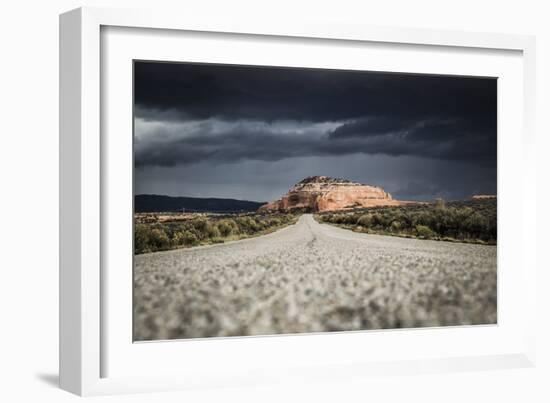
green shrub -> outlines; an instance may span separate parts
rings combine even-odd
[[[170,248],[170,240],[163,228],[153,228],[150,234],[150,243],[154,246],[154,250],[164,250]]]
[[[475,212],[466,219],[463,224],[463,228],[470,233],[474,234],[477,236],[481,236],[485,232],[488,227],[488,224],[486,218],[478,212]]]
[[[148,226],[144,224],[137,224],[134,229],[134,245],[135,253],[147,253],[152,251],[150,245],[150,231]]]
[[[362,214],[357,220],[356,224],[367,228],[371,227],[373,223],[373,216],[370,214]]]
[[[173,245],[176,246],[195,246],[199,244],[199,240],[195,234],[189,231],[182,231],[184,232],[179,231],[174,234],[173,241]]]
[[[192,221],[190,224],[193,231],[200,240],[203,240],[208,238],[208,231],[209,223],[206,219],[200,218]]]
[[[259,230],[258,223],[253,218],[248,216],[243,216],[245,217],[238,217],[236,221],[239,226],[243,232],[251,234]]]
[[[206,230],[205,229],[208,238],[212,239],[215,238],[219,238],[221,235],[219,230],[217,226],[211,223],[207,223]]]
[[[201,232],[205,233],[208,225],[208,221],[206,219],[200,218],[199,219],[195,219],[192,223],[193,227],[197,230]]]
[[[217,227],[220,233],[223,237],[227,237],[231,235],[233,232],[233,227],[225,220],[221,221],[217,224]]]
[[[437,198],[435,202],[435,208],[438,209],[445,209],[446,206],[445,203],[444,199],[440,198]]]
[[[418,236],[422,238],[429,239],[430,239],[436,236],[435,232],[428,227],[424,225],[417,225],[415,229]]]
[[[392,232],[397,233],[401,230],[402,226],[400,222],[398,221],[393,221],[391,224],[390,229]]]
[[[355,214],[346,214],[344,218],[344,223],[350,225],[355,225],[357,221],[357,218]]]
[[[333,223],[340,224],[344,224],[346,218],[344,214],[337,214],[332,216],[331,221]]]

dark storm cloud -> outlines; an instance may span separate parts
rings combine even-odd
[[[371,153],[380,153],[390,155],[413,155],[434,158],[456,160],[470,160],[475,163],[485,164],[496,162],[496,126],[491,127],[490,122],[478,122],[473,119],[459,118],[419,120],[405,118],[400,120],[387,117],[372,117],[354,121],[340,126],[330,133],[329,137],[335,141],[353,139],[352,143],[360,152]]]
[[[282,119],[316,121],[342,121],[367,116],[383,116],[399,118],[440,117],[459,116],[481,119],[493,119],[496,112],[495,96],[496,92],[496,80],[471,78],[313,69],[302,69],[271,67],[247,67],[241,66],[135,62],[135,101],[138,111],[150,110],[175,117],[179,114],[190,119],[205,119],[214,117],[222,119],[246,119],[270,121]]]
[[[478,163],[494,162],[496,158],[496,80],[455,77],[406,75],[327,70],[160,63],[135,62],[135,92],[136,118],[146,121],[162,121],[168,125],[163,130],[177,130],[177,123],[191,121],[214,122],[240,122],[240,127],[208,133],[209,127],[189,137],[182,126],[179,132],[161,142],[150,142],[154,149],[147,149],[145,141],[137,154],[137,164],[167,166],[192,163],[208,159],[214,163],[245,159],[271,160],[300,156],[356,153],[423,156],[431,158],[471,159]],[[313,142],[294,133],[305,123],[333,122],[334,129],[317,133]],[[269,125],[281,121],[296,125],[294,132],[281,133]],[[266,123],[262,128],[257,122]]]
[[[337,151],[328,148],[326,137],[327,128],[335,126],[329,123],[289,122],[268,123],[256,121],[240,121],[232,122],[210,119],[206,121],[180,123],[176,122],[151,122],[136,120],[136,130],[142,136],[136,136],[135,147],[136,166],[173,166],[207,161],[214,163],[237,162],[243,160],[273,161],[300,156],[338,154],[350,152],[347,148]]]
[[[136,165],[141,166],[173,166],[208,161],[215,163],[235,162],[245,160],[275,161],[292,157],[342,155],[357,153],[372,154],[383,154],[393,156],[408,155],[450,160],[471,160],[476,164],[494,163],[496,156],[495,137],[484,134],[467,122],[453,120],[441,121],[391,121],[376,119],[369,118],[347,123],[330,122],[325,124],[292,121],[273,123],[250,121],[227,122],[210,119],[196,123],[193,127],[175,122],[157,124],[153,136],[145,136],[136,140]],[[136,126],[147,125],[147,122],[137,120]]]

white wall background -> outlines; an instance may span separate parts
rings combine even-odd
[[[545,1],[445,0],[327,1],[283,0],[257,1],[237,0],[225,1],[114,0],[110,1],[34,0],[7,0],[0,5],[0,253],[0,400],[7,402],[27,401],[56,402],[76,401],[76,397],[57,389],[58,279],[58,14],[81,5],[93,5],[115,7],[176,7],[184,13],[214,13],[230,17],[235,13],[246,13],[253,19],[255,15],[268,14],[274,19],[299,19],[302,14],[326,19],[378,25],[391,25],[529,34],[537,35],[538,92],[537,97],[539,150],[538,228],[539,260],[545,258],[549,209],[544,203],[550,195],[542,186],[549,182],[549,163],[546,155],[550,145],[550,126],[546,118],[550,110],[550,12]],[[542,270],[539,281],[539,316],[541,320],[538,336],[538,366],[534,369],[431,375],[354,379],[344,383],[202,391],[93,398],[93,400],[118,402],[201,401],[277,402],[286,401],[388,401],[457,402],[472,401],[537,402],[550,401],[548,386],[550,376],[549,275]]]

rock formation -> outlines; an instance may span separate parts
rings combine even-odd
[[[366,207],[400,205],[407,203],[393,199],[391,195],[379,187],[361,184],[344,179],[325,177],[327,176],[315,176],[306,178],[297,184],[278,200],[265,204],[259,208],[260,211],[269,211],[278,210],[285,211],[299,209],[315,212],[341,210]]]

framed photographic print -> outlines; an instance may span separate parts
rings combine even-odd
[[[264,383],[300,377],[329,380],[347,376],[530,366],[534,360],[533,323],[527,313],[534,303],[535,266],[527,237],[535,224],[523,189],[533,186],[532,137],[534,70],[534,39],[525,36],[349,26],[311,21],[297,26],[266,21],[229,22],[136,11],[80,9],[61,15],[60,100],[61,151],[60,380],[62,387],[78,394],[102,394]]]
[[[134,256],[133,341],[464,325],[497,324],[497,78],[387,73],[346,70],[163,62],[134,60]]]

